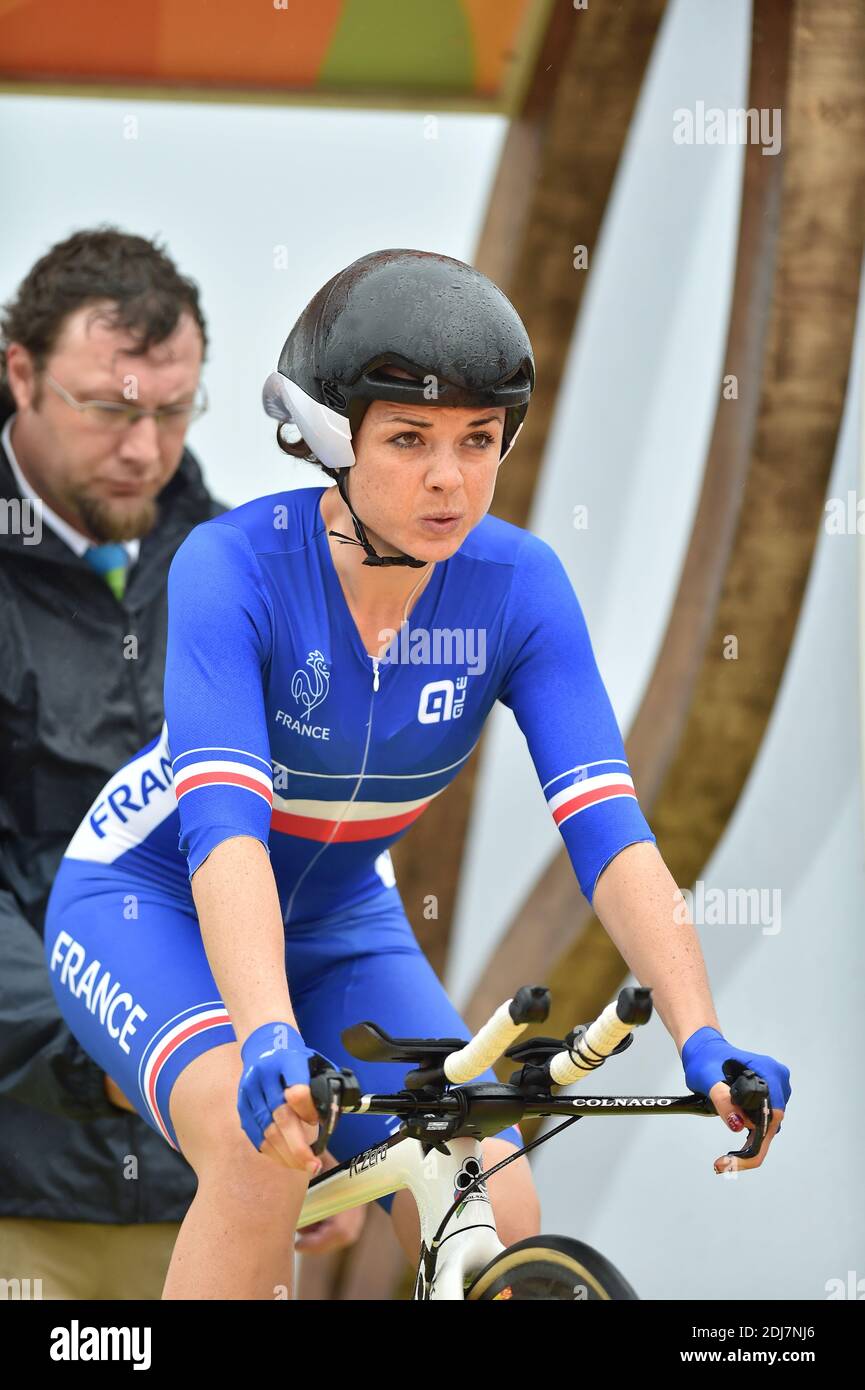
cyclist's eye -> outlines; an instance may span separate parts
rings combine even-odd
[[[480,451],[486,450],[494,442],[494,438],[488,431],[477,431],[467,437],[467,442],[477,441],[470,446]],[[394,437],[389,441],[399,448],[410,448],[414,446],[400,441],[408,440],[418,440],[419,436],[416,432],[408,431]]]

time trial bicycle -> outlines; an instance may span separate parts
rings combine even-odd
[[[298,1229],[407,1187],[411,1191],[420,1213],[421,1248],[412,1296],[413,1300],[633,1300],[639,1297],[621,1273],[600,1253],[575,1237],[535,1235],[506,1247],[500,1242],[485,1184],[491,1175],[586,1116],[667,1114],[717,1116],[710,1097],[695,1092],[677,1096],[562,1095],[562,1088],[576,1084],[632,1044],[634,1029],[647,1023],[653,1011],[650,988],[625,987],[592,1024],[575,1027],[564,1039],[536,1036],[518,1042],[526,1027],[548,1018],[551,993],[542,986],[524,986],[499,1008],[472,1039],[392,1038],[373,1022],[361,1022],[343,1031],[342,1042],[351,1057],[411,1065],[401,1090],[393,1094],[362,1094],[355,1073],[314,1056],[310,1061],[311,1091],[321,1125],[312,1151],[321,1155],[341,1114],[390,1114],[401,1118],[401,1128],[385,1142],[363,1151],[310,1181],[298,1224]],[[772,1116],[767,1081],[734,1058],[722,1065],[732,1100],[754,1122],[743,1148],[729,1154],[748,1159],[759,1153]],[[484,1172],[480,1140],[526,1118],[567,1117],[559,1124]],[[471,1083],[503,1056],[518,1064],[507,1083]]]

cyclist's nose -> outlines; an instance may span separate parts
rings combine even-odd
[[[455,491],[463,485],[463,474],[461,462],[455,448],[448,445],[441,445],[432,455],[426,478],[427,485],[447,491]]]

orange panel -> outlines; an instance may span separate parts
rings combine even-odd
[[[255,4],[240,3],[236,0],[210,0],[204,5],[163,1],[160,10],[158,57],[158,70],[172,81],[189,80],[219,85],[227,82],[282,86],[314,86],[342,8],[342,0],[288,0],[287,9],[275,9],[271,0],[260,0]]]
[[[24,0],[19,4],[0,12],[0,70],[8,75],[108,76],[131,77],[152,74],[158,39],[158,7],[156,2],[120,5],[114,0],[88,0],[86,5],[70,6],[67,0]]]
[[[145,0],[122,5],[115,0],[87,0],[86,5],[70,6],[67,0],[0,0],[0,73],[13,77],[154,81],[228,86],[309,88],[316,86],[344,8],[344,0],[287,0],[286,9],[277,9],[271,0]],[[517,37],[532,0],[459,0],[472,38],[472,90],[481,95],[496,95],[514,59]],[[364,54],[358,53],[357,81],[363,78]]]
[[[516,48],[518,37],[531,0],[461,0],[472,35],[474,50],[474,91],[480,95],[493,96],[498,93],[512,61],[517,57]]]

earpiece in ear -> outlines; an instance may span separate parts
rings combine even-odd
[[[292,422],[284,422],[278,426],[278,435],[281,442],[288,444],[296,444],[301,438],[301,432],[297,425]]]

